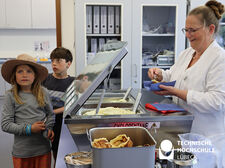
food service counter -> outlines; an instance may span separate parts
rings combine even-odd
[[[138,109],[143,112],[138,114],[132,115],[126,115],[104,116],[100,116],[96,115],[92,116],[85,116],[79,115],[71,116],[71,118],[65,118],[62,128],[59,147],[58,155],[57,159],[56,166],[61,168],[66,166],[64,162],[64,157],[66,154],[78,151],[86,151],[90,150],[89,141],[86,134],[87,130],[91,128],[95,127],[116,126],[114,127],[123,126],[142,126],[148,128],[157,143],[156,148],[158,148],[161,141],[167,139],[171,140],[175,148],[177,147],[178,134],[190,132],[191,125],[194,118],[192,114],[188,112],[179,112],[164,114],[157,112],[147,110],[144,108],[146,103],[156,103],[154,102],[163,103],[172,103],[171,100],[162,96],[156,95],[153,93],[142,89],[142,97]],[[132,90],[129,97],[135,101],[138,91],[136,90]]]

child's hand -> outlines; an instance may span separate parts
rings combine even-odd
[[[33,123],[31,127],[31,132],[34,133],[40,133],[40,132],[45,130],[45,125],[43,121],[38,121],[34,123]]]
[[[52,140],[50,141],[53,142],[54,138],[54,132],[53,131],[49,129],[48,132],[48,139]]]

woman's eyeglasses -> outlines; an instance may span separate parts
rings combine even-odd
[[[199,27],[201,28],[195,28],[197,29],[191,28],[186,28],[188,29],[184,28],[183,27],[182,31],[184,34],[187,33],[191,34],[196,32],[197,31],[203,27]]]

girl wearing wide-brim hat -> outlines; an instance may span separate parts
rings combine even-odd
[[[4,105],[3,106],[1,125],[3,131],[14,134],[14,142],[13,146],[12,153],[14,168],[22,168],[26,167],[39,168],[51,168],[51,148],[50,144],[53,139],[54,135],[52,128],[54,124],[54,114],[52,109],[51,102],[46,90],[41,86],[41,82],[46,78],[48,74],[48,70],[43,66],[35,62],[34,58],[26,54],[21,54],[15,59],[10,60],[5,62],[2,66],[1,71],[3,77],[6,81],[12,85],[12,88],[6,92]]]

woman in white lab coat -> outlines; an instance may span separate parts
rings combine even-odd
[[[225,133],[225,58],[225,50],[219,46],[215,40],[215,36],[218,30],[219,20],[224,11],[224,6],[219,2],[211,0],[206,3],[205,6],[201,6],[194,9],[189,13],[186,19],[186,25],[184,29],[182,29],[189,41],[191,47],[183,51],[179,56],[177,61],[170,69],[165,71],[157,68],[148,69],[148,75],[151,79],[155,79],[159,81],[167,81],[165,82],[176,80],[176,83],[174,87],[160,85],[160,88],[165,89],[154,93],[164,95],[173,95],[173,101],[181,106],[194,115],[194,120],[192,126],[191,132],[203,135],[209,138],[223,136]],[[223,139],[225,148],[225,135]],[[219,143],[215,142],[215,146]]]

